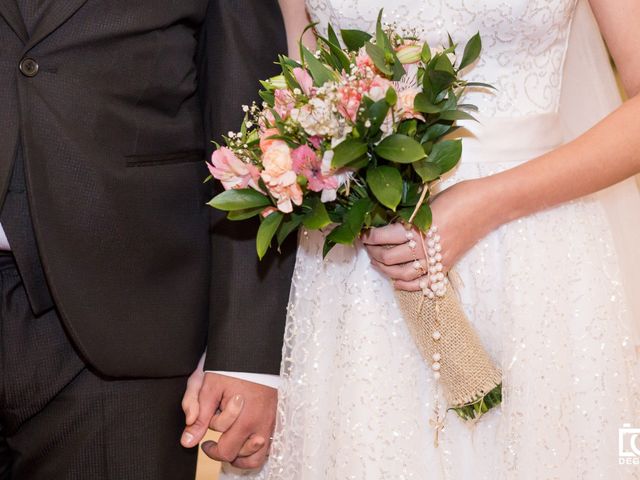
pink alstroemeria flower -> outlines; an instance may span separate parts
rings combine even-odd
[[[309,143],[316,149],[320,149],[323,138],[319,135],[315,135],[308,138]]]
[[[338,186],[338,180],[332,175],[324,175],[322,171],[322,160],[314,150],[307,145],[302,145],[294,150],[291,154],[293,161],[293,169],[295,173],[303,175],[308,181],[308,189],[315,192],[320,192],[324,190],[335,190]]]
[[[307,71],[299,67],[297,67],[292,70],[293,75],[300,87],[303,93],[308,96],[311,94],[313,86],[313,80],[311,76]]]
[[[295,100],[293,96],[290,91],[283,89],[277,89],[274,93],[274,109],[277,113],[282,119],[286,119],[289,115],[291,111],[295,106]]]
[[[246,163],[241,160],[227,147],[221,147],[212,154],[211,163],[206,164],[212,176],[221,182],[225,190],[246,188],[249,186],[257,190],[260,190],[257,182],[260,176],[260,172],[256,166],[250,163]]]
[[[275,118],[271,110],[269,109],[263,112],[258,121],[259,128],[261,133],[275,125]]]

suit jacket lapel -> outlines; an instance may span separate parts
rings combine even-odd
[[[20,39],[26,44],[29,38],[26,27],[19,9],[16,0],[0,0],[0,14]]]
[[[31,48],[41,41],[59,27],[81,7],[88,0],[55,0],[49,2],[45,10],[42,14],[38,23],[35,27],[33,33],[28,41],[28,48]],[[0,0],[7,2],[15,2],[15,0]]]

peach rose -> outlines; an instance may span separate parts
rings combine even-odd
[[[269,182],[265,181],[270,192],[277,201],[278,210],[284,213],[291,213],[293,210],[293,204],[300,206],[303,200],[303,193],[301,188],[297,182],[297,177],[295,172],[289,172],[274,181]]]
[[[424,121],[424,118],[422,114],[414,109],[414,104],[416,95],[420,92],[418,88],[409,88],[398,92],[398,98],[397,107],[399,111],[401,119],[405,120],[406,119],[416,118]]]
[[[264,154],[275,142],[282,142],[282,140],[274,139],[268,137],[277,136],[281,134],[277,128],[269,128],[265,129],[259,134],[260,140],[259,146]]]
[[[262,162],[265,172],[272,177],[279,177],[288,172],[292,171],[292,162],[291,151],[286,142],[279,140],[274,140],[267,148],[262,157]]]

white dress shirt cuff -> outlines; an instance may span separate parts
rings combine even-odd
[[[242,380],[251,382],[269,387],[276,389],[280,387],[281,383],[281,379],[278,375],[237,372],[215,371],[205,371],[205,373],[212,373],[229,376],[235,378]]]

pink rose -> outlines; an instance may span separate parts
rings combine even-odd
[[[281,134],[277,128],[269,128],[262,131],[259,135],[260,141],[259,146],[263,153],[267,151],[275,142],[283,142],[282,140],[269,138],[274,136],[278,136]]]
[[[308,145],[302,145],[294,150],[291,154],[293,161],[293,169],[295,173],[304,175],[308,181],[308,189],[315,192],[320,192],[327,189],[332,190],[338,188],[338,181],[333,175],[325,176],[322,172],[322,160],[315,151],[311,149]]]
[[[303,93],[308,96],[311,94],[313,85],[313,79],[307,71],[299,67],[293,68],[293,75],[300,87]]]
[[[283,120],[288,117],[291,111],[295,106],[295,100],[290,91],[282,89],[277,89],[274,93],[275,101],[274,105],[274,109]]]
[[[221,147],[212,154],[211,163],[207,163],[208,168],[212,176],[221,182],[225,190],[246,188],[248,185],[257,190],[260,190],[257,184],[257,181],[260,175],[258,168],[254,165],[250,163],[246,163],[241,160],[227,147]]]

